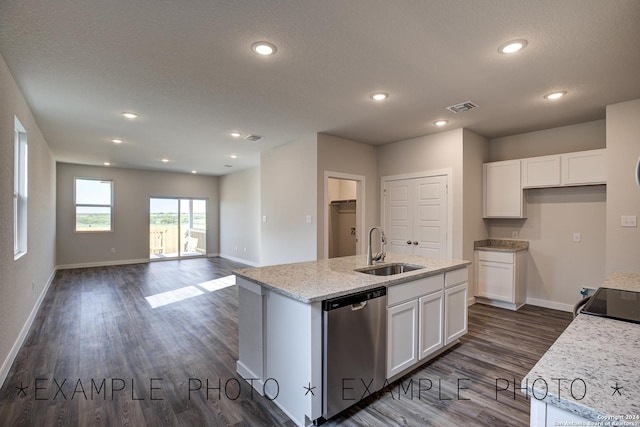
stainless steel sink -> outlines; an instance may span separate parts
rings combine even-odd
[[[398,263],[374,267],[370,267],[354,270],[357,272],[373,275],[380,276],[389,276],[408,272],[418,270],[424,268],[423,266],[414,265],[410,264]]]

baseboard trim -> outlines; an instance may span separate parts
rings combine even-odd
[[[151,260],[147,259],[134,259],[130,260],[119,260],[113,261],[95,262],[72,264],[68,264],[56,266],[58,270],[81,268],[99,267],[108,266],[112,266],[123,265],[136,264],[147,263]]]
[[[568,312],[573,312],[573,305],[551,301],[533,298],[527,298],[526,304],[552,309]],[[579,300],[576,298],[576,302]]]
[[[467,302],[467,306],[469,306],[473,305],[477,302],[475,297],[472,297],[468,298]]]
[[[10,351],[0,368],[0,388],[3,386],[5,381],[18,353],[22,346],[34,321],[36,316],[54,278],[58,268],[54,268],[48,279],[33,308],[22,329]]]
[[[208,253],[206,256],[209,258],[220,257],[220,253]]]
[[[241,258],[235,257],[225,254],[219,254],[220,257],[232,261],[240,263],[246,264],[253,267],[258,267],[261,265],[260,264],[253,261],[251,261]]]

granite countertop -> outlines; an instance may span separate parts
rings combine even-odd
[[[531,399],[535,398],[571,412],[596,423],[611,423],[599,425],[640,425],[640,413],[640,324],[621,321],[584,314],[579,314],[521,382]],[[626,273],[613,273],[602,283],[604,287],[640,292],[640,274]]]
[[[421,256],[387,253],[385,262],[375,265],[382,266],[387,264],[402,263],[425,266],[421,269],[390,276],[375,276],[353,271],[356,269],[367,268],[366,255],[361,255],[298,263],[235,270],[234,274],[239,277],[274,290],[280,293],[305,303],[310,303],[341,296],[382,286],[390,286],[425,277],[461,268],[472,263],[468,261],[425,257]]]
[[[523,240],[501,239],[485,239],[485,240],[474,241],[474,250],[484,250],[506,252],[513,252],[524,251],[529,249],[529,242]]]

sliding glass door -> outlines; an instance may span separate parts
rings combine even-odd
[[[175,258],[202,256],[206,256],[206,199],[176,198],[150,198],[150,259]]]

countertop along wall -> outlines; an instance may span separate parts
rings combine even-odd
[[[149,197],[187,197],[208,199],[207,210],[207,253],[215,256],[219,251],[219,200],[218,177],[197,175],[79,165],[64,163],[57,163],[57,262],[60,267],[103,265],[145,261],[149,259]],[[75,233],[73,229],[75,212],[74,199],[74,177],[89,178],[112,179],[114,183],[114,210],[113,214],[114,228],[113,232],[87,233]],[[115,253],[111,253],[111,248],[115,248]]]
[[[535,189],[528,190],[528,216],[527,220],[513,219],[487,219],[488,235],[493,238],[512,238],[512,233],[517,231],[519,239],[530,241],[527,271],[527,297],[529,303],[569,311],[580,297],[579,291],[582,286],[598,287],[605,277],[606,217],[608,186],[593,186]],[[494,139],[489,142],[490,161],[497,161],[604,148],[606,144],[606,132],[604,119],[585,123]],[[573,233],[581,233],[581,243],[573,242]]]
[[[0,277],[0,387],[3,382],[35,316],[55,272],[56,259],[55,246],[56,235],[55,186],[55,163],[48,145],[41,132],[23,95],[14,80],[2,56],[0,56]],[[16,115],[26,130],[28,143],[28,181],[27,236],[27,253],[15,261],[13,247],[13,223],[14,119]]]

